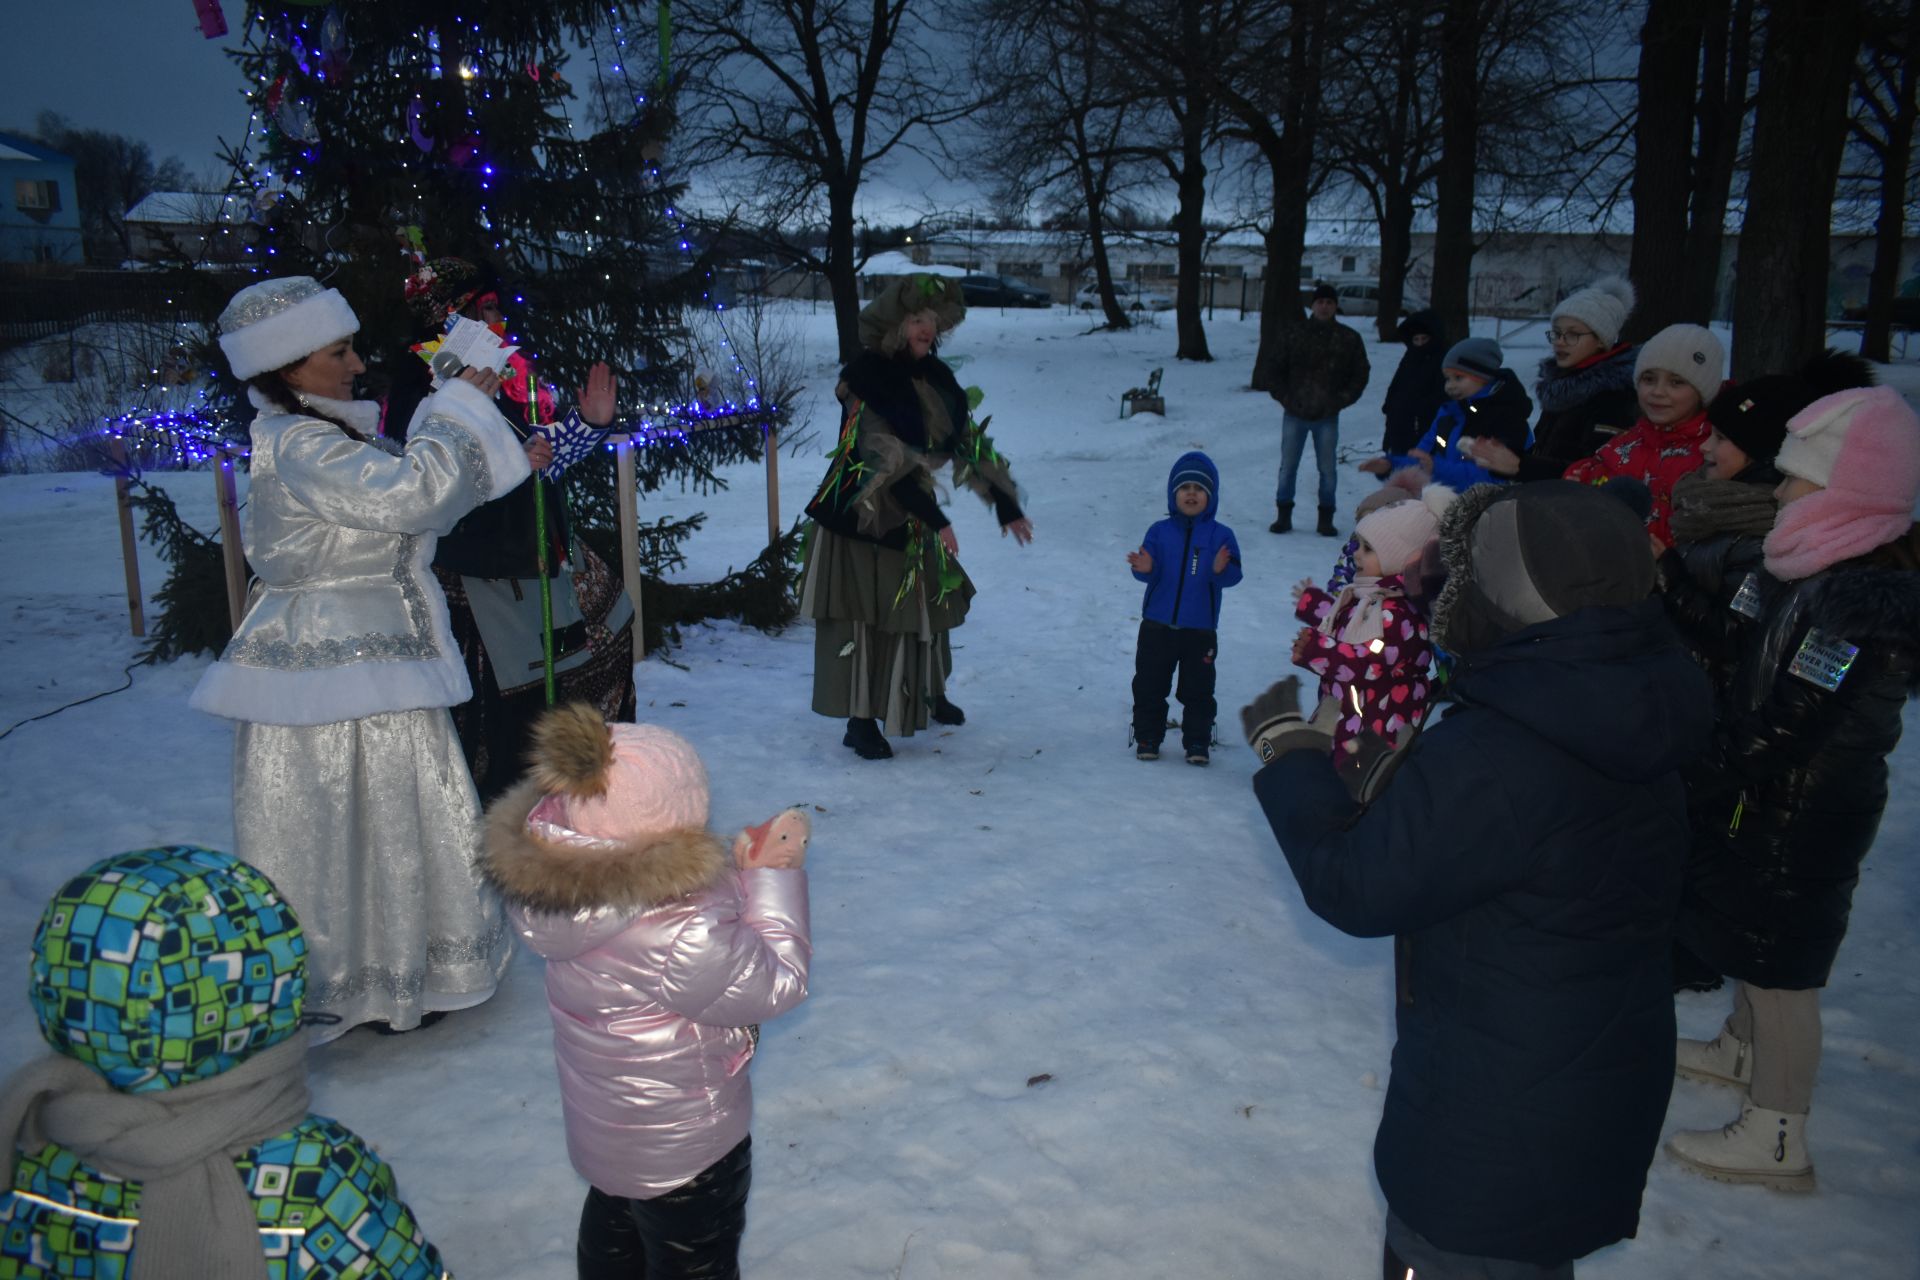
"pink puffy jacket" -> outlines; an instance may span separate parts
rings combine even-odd
[[[529,781],[502,797],[490,810],[483,873],[502,896],[520,936],[547,961],[546,978],[570,1158],[581,1175],[603,1192],[642,1200],[658,1196],[698,1175],[748,1135],[752,1113],[748,1066],[757,1042],[757,1024],[795,1007],[806,997],[810,951],[806,871],[736,867],[727,847],[705,830],[680,830],[616,848],[586,848],[565,833],[526,822],[542,793]]]

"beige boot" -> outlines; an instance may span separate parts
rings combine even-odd
[[[1708,1083],[1733,1085],[1744,1088],[1752,1082],[1751,1044],[1738,1039],[1724,1029],[1711,1041],[1680,1038],[1677,1043],[1676,1071],[1679,1076]]]
[[[1805,1139],[1806,1116],[1760,1108],[1747,1100],[1738,1119],[1718,1130],[1680,1131],[1667,1141],[1666,1150],[1684,1165],[1711,1178],[1728,1183],[1752,1183],[1783,1191],[1804,1192],[1815,1189],[1814,1172]]]

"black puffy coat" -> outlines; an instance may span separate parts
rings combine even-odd
[[[1679,766],[1703,747],[1711,727],[1708,685],[1650,599],[1631,608],[1592,608],[1520,631],[1461,659],[1454,682],[1460,706],[1423,734],[1373,806],[1359,813],[1324,754],[1295,750],[1259,772],[1254,788],[1311,910],[1355,936],[1402,935],[1408,989],[1399,1008],[1391,1076],[1374,1150],[1376,1173],[1390,1209],[1442,1250],[1555,1265],[1635,1234],[1641,1197],[1672,1089],[1675,1027],[1668,949],[1689,842]]]
[[[1846,929],[1860,866],[1874,839],[1888,796],[1887,758],[1900,739],[1904,706],[1920,679],[1920,536],[1899,541],[1791,584],[1760,575],[1762,612],[1746,635],[1745,651],[1728,682],[1710,748],[1688,773],[1696,809],[1704,818],[1690,865],[1677,933],[1682,943],[1723,974],[1769,989],[1806,989],[1824,986]],[[1829,690],[1793,673],[1796,656],[1814,629],[1860,650],[1836,688]]]
[[[1561,370],[1551,358],[1541,361],[1533,396],[1542,411],[1534,430],[1534,443],[1522,459],[1517,478],[1523,481],[1557,478],[1573,463],[1592,454],[1639,421],[1639,408],[1634,386],[1634,369],[1638,348],[1623,344],[1584,368]]]
[[[1740,525],[1753,519],[1752,507],[1728,508],[1716,519],[1717,495],[1738,493],[1731,485],[1746,486],[1753,495],[1771,497],[1770,491],[1781,482],[1780,473],[1768,464],[1752,464],[1731,482],[1715,482],[1698,475],[1684,478],[1674,488],[1674,544],[1659,558],[1660,596],[1677,630],[1713,681],[1717,698],[1723,697],[1751,619],[1732,607],[1743,582],[1762,568],[1764,531]]]
[[[1447,401],[1442,370],[1447,347],[1442,319],[1437,311],[1423,310],[1408,315],[1400,324],[1395,334],[1408,346],[1391,380],[1383,402],[1384,426],[1382,453],[1405,454],[1422,438],[1440,407]],[[1415,334],[1425,334],[1429,340],[1423,345],[1414,345],[1409,341]]]

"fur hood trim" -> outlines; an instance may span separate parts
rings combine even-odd
[[[1445,573],[1444,581],[1432,610],[1431,635],[1435,643],[1456,653],[1460,638],[1450,636],[1462,595],[1472,575],[1470,533],[1473,525],[1491,504],[1510,491],[1511,486],[1489,483],[1471,486],[1448,502],[1439,515],[1438,536]]]
[[[568,915],[605,906],[625,910],[643,910],[667,903],[719,882],[732,865],[727,847],[709,831],[691,829],[672,830],[640,841],[597,842],[595,847],[569,845],[542,839],[527,828],[527,818],[546,792],[530,778],[500,797],[488,810],[480,872],[506,903],[539,912]]]
[[[1856,560],[1832,569],[1817,586],[1807,612],[1814,625],[1864,648],[1870,646],[1890,648],[1910,656],[1905,672],[1908,696],[1920,693],[1920,571]]]
[[[1623,344],[1586,367],[1563,371],[1550,356],[1541,362],[1533,398],[1545,412],[1562,412],[1603,393],[1619,390],[1631,390],[1635,383],[1634,369],[1638,356],[1638,347]]]

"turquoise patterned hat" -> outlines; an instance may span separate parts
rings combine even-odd
[[[45,909],[33,943],[30,998],[44,1036],[57,1051],[91,1065],[122,1091],[158,1090],[215,1076],[298,1032],[304,995],[306,942],[296,918],[264,875],[230,855],[195,846],[172,846],[123,853],[97,863],[61,887]]]

